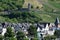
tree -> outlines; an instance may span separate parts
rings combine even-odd
[[[37,6],[36,9],[39,9],[39,6]]]
[[[17,36],[17,40],[24,40],[25,35],[22,31],[18,31],[17,34],[16,38]]]
[[[15,35],[11,27],[7,27],[7,31],[4,36],[7,37],[14,37]]]
[[[32,26],[30,26],[28,30],[29,36],[31,36],[36,37],[37,33],[37,31],[36,27]]]
[[[8,40],[18,40],[16,38],[12,37]]]
[[[49,0],[52,1],[56,1],[54,0]]]
[[[3,40],[3,36],[1,34],[0,36],[0,40]]]
[[[55,40],[56,38],[57,37],[53,35],[51,36],[47,35],[49,36],[44,37],[44,40],[53,40],[54,39]]]
[[[60,30],[56,30],[54,33],[54,34],[56,37],[60,37]]]
[[[18,40],[16,38],[12,37],[8,37],[3,40]]]
[[[17,8],[19,9],[20,8],[23,6],[24,3],[24,0],[0,0],[1,3],[0,4],[2,4],[0,5],[0,10],[13,10],[13,9],[17,9]],[[2,5],[2,6],[1,6]]]
[[[4,40],[17,40],[15,37],[15,33],[13,31],[11,27],[7,27],[7,30],[4,36],[5,37]]]
[[[24,40],[29,40],[29,38],[25,38]]]
[[[38,38],[31,38],[31,40],[38,40]]]
[[[31,6],[32,10],[34,8],[32,4]]]

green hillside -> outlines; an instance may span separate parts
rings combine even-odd
[[[0,0],[0,10],[3,10],[1,11],[6,10],[14,10],[20,8],[21,8],[24,3],[24,0]]]
[[[42,7],[42,3],[41,5],[37,0],[25,0],[23,7],[23,8],[27,8],[29,2],[32,6],[33,4],[33,6],[35,9],[38,5],[40,9]]]
[[[60,19],[60,5],[59,4],[60,2],[59,0],[57,1],[57,0],[42,0],[42,2],[41,1],[36,0],[34,2],[32,2],[33,0],[28,1],[28,0],[25,1],[24,0],[5,0],[3,1],[3,0],[0,0],[0,10],[15,10],[22,7],[23,6],[23,7],[26,7],[25,3],[29,3],[30,2],[31,4],[33,4],[33,7],[39,6],[38,5],[42,5],[42,6],[40,6],[39,11],[34,11],[35,9],[34,10],[31,10],[30,14],[29,12],[12,11],[11,14],[8,15],[2,15],[0,16],[0,22],[14,22],[17,23],[17,22],[31,22],[31,23],[34,23],[34,22],[54,22],[57,16]],[[35,2],[37,2],[38,5],[35,6],[36,3]],[[41,8],[41,10],[40,9]],[[2,6],[1,6],[2,5]],[[42,7],[42,8],[41,7]],[[1,13],[1,12],[0,12]]]

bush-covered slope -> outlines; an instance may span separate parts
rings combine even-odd
[[[14,12],[16,13],[13,12],[12,14],[8,15],[0,16],[0,22],[16,22],[14,23],[21,22],[32,22],[30,23],[39,22],[54,22],[57,16],[60,20],[59,16],[60,18],[60,14],[53,13],[49,13],[39,12],[40,13],[36,12],[30,12],[32,13],[25,12],[21,13],[23,12]]]
[[[24,0],[0,0],[0,10],[11,10],[21,8],[24,3]]]
[[[12,11],[11,14],[8,15],[2,15],[0,16],[0,22],[31,22],[31,23],[34,23],[34,22],[54,22],[57,16],[60,19],[60,11],[59,11],[59,7],[58,6],[57,7],[54,5],[54,3],[52,4],[51,1],[46,2],[48,3],[48,4],[43,4],[42,10],[39,10],[39,11],[34,11],[29,13],[28,12]],[[19,8],[21,8],[24,2],[24,1],[21,0],[8,0],[6,1],[6,0],[3,1],[3,0],[2,1],[0,0],[0,10],[9,10],[10,9],[10,10],[13,10],[14,9],[14,10]],[[54,8],[58,8],[58,9],[57,9],[58,11],[56,11],[56,9],[54,9]],[[51,6],[49,7],[49,5],[51,5]],[[34,4],[35,7],[35,4]],[[31,3],[31,1],[30,2]],[[32,3],[33,4],[33,2]],[[48,4],[50,4],[48,5]],[[28,2],[27,3],[28,3]],[[51,4],[50,3],[51,3]],[[1,6],[2,5],[2,6]],[[52,5],[53,5],[53,6]],[[54,7],[54,8],[53,7]],[[32,11],[32,10],[31,11]],[[54,12],[55,11],[55,12]]]

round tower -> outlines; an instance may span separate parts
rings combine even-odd
[[[31,10],[31,5],[32,4],[28,3],[28,10]]]

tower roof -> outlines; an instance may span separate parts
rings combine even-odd
[[[60,23],[59,20],[59,18],[57,17],[55,22],[58,23]]]

